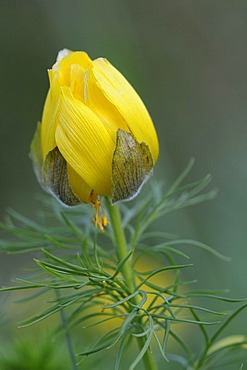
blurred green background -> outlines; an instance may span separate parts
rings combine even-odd
[[[74,50],[86,50],[92,58],[104,56],[123,73],[141,95],[149,110],[157,129],[160,142],[160,158],[154,176],[169,183],[182,171],[192,156],[197,160],[190,176],[195,179],[208,173],[213,175],[213,186],[220,190],[215,200],[184,211],[167,219],[163,227],[184,237],[195,238],[212,246],[222,253],[232,258],[232,263],[221,262],[202,252],[188,250],[195,265],[194,275],[198,275],[201,287],[216,288],[230,288],[230,296],[246,297],[247,226],[247,126],[247,1],[231,0],[76,0],[0,0],[0,28],[1,47],[0,70],[1,75],[0,144],[0,216],[3,220],[6,208],[10,207],[34,217],[37,207],[34,194],[40,192],[28,157],[29,147],[37,122],[41,117],[43,104],[48,88],[47,68],[51,67],[59,50],[65,47]],[[0,284],[6,282],[19,271],[20,258],[0,255]],[[240,319],[232,328],[232,332],[247,332],[247,324],[243,313]]]

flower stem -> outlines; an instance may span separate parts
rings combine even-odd
[[[128,250],[125,235],[122,227],[121,218],[118,206],[113,206],[107,197],[107,208],[109,213],[114,236],[115,238],[117,255],[120,262],[125,258],[129,251]],[[123,276],[125,280],[131,294],[134,292],[135,288],[134,278],[133,274],[133,270],[129,258],[123,266],[122,271]]]
[[[106,203],[109,214],[115,240],[117,255],[120,262],[126,257],[129,252],[126,240],[124,231],[122,225],[120,212],[118,206],[113,206],[108,198],[106,198]],[[124,264],[122,270],[122,274],[126,284],[131,295],[135,290],[135,283],[133,267],[129,258]],[[152,353],[149,348],[144,354],[143,359],[144,365],[146,370],[158,370]],[[138,337],[138,343],[141,350],[146,340],[142,337]],[[135,296],[133,299],[135,304],[138,303]],[[141,318],[140,321],[141,324]]]
[[[68,351],[71,364],[71,369],[74,370],[78,370],[78,369],[75,356],[73,349],[71,338],[69,333],[68,328],[67,322],[64,310],[62,307],[60,310],[60,314],[62,325],[62,326],[64,330],[65,339]],[[58,289],[56,289],[55,291],[58,299],[60,298],[60,293]]]

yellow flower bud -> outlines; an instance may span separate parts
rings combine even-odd
[[[58,55],[57,61],[49,71],[50,88],[45,103],[41,124],[39,124],[31,147],[31,156],[36,174],[43,187],[54,195],[63,203],[69,205],[74,205],[82,202],[96,205],[99,196],[107,196],[111,198],[112,203],[132,199],[139,191],[142,185],[150,175],[158,157],[158,139],[151,119],[142,101],[136,92],[119,71],[114,68],[106,59],[100,58],[92,61],[85,52],[72,52],[68,50],[61,50]],[[102,215],[102,224],[107,222]]]

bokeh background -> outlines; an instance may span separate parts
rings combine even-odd
[[[246,297],[247,227],[247,71],[247,2],[243,0],[103,0],[0,0],[0,40],[1,47],[0,70],[0,106],[0,219],[4,218],[6,208],[11,207],[33,218],[37,208],[35,196],[40,190],[36,182],[28,155],[29,147],[37,122],[41,117],[43,104],[48,88],[47,70],[54,62],[58,51],[64,47],[74,50],[86,50],[92,58],[104,56],[124,74],[140,94],[149,110],[157,129],[160,142],[160,159],[155,171],[155,177],[169,184],[183,169],[191,157],[197,159],[190,178],[196,179],[208,173],[213,176],[213,184],[219,191],[216,200],[188,209],[164,221],[167,231],[205,242],[232,259],[230,263],[220,261],[207,254],[189,249],[201,286],[216,289],[229,288],[231,297]],[[0,285],[6,283],[16,273],[24,259],[0,255]],[[246,312],[231,329],[233,333],[247,331]]]

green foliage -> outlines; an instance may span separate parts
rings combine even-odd
[[[33,339],[18,339],[12,347],[8,346],[1,345],[0,356],[0,366],[1,370],[67,370],[68,363],[65,357],[62,353],[61,348],[50,338],[44,339],[36,338],[34,345]]]
[[[113,230],[110,226],[104,234],[95,231],[88,208],[80,206],[74,209],[69,208],[65,209],[51,199],[46,199],[36,222],[28,219],[14,211],[10,211],[7,221],[0,226],[16,237],[14,241],[1,241],[0,248],[9,253],[18,253],[39,252],[35,260],[37,269],[28,276],[17,279],[18,284],[12,287],[2,288],[2,292],[14,290],[34,290],[29,299],[46,293],[49,300],[49,307],[22,322],[21,327],[33,325],[61,311],[66,319],[66,329],[78,342],[78,332],[91,335],[93,339],[91,345],[80,347],[79,341],[77,355],[82,359],[102,351],[107,355],[107,351],[115,348],[115,359],[114,370],[123,369],[135,370],[143,358],[146,363],[146,357],[151,349],[164,369],[175,361],[181,369],[205,369],[226,368],[233,361],[234,366],[242,367],[241,357],[234,357],[236,353],[246,353],[247,345],[247,337],[243,335],[223,338],[223,331],[231,322],[247,305],[245,299],[232,299],[219,292],[192,289],[193,281],[187,281],[185,270],[193,266],[188,262],[189,256],[182,249],[188,245],[193,246],[224,260],[226,258],[205,244],[194,240],[177,239],[166,231],[156,232],[151,227],[156,220],[171,212],[214,198],[215,191],[203,192],[210,181],[209,176],[187,185],[182,184],[192,165],[192,161],[187,168],[162,197],[161,187],[155,184],[144,199],[139,198],[134,204],[121,206],[122,224],[127,238],[128,252],[122,260],[118,259],[117,248]],[[201,304],[202,299],[211,299],[222,302],[226,305],[233,304],[238,306],[231,312],[214,310]],[[187,338],[188,327],[194,334],[196,327],[201,335],[200,351],[191,347]],[[124,274],[127,265],[131,265],[134,281],[134,291],[131,291]],[[143,270],[143,261],[145,257],[156,265]],[[134,346],[137,341],[139,349]],[[98,333],[94,338],[93,332]]]

